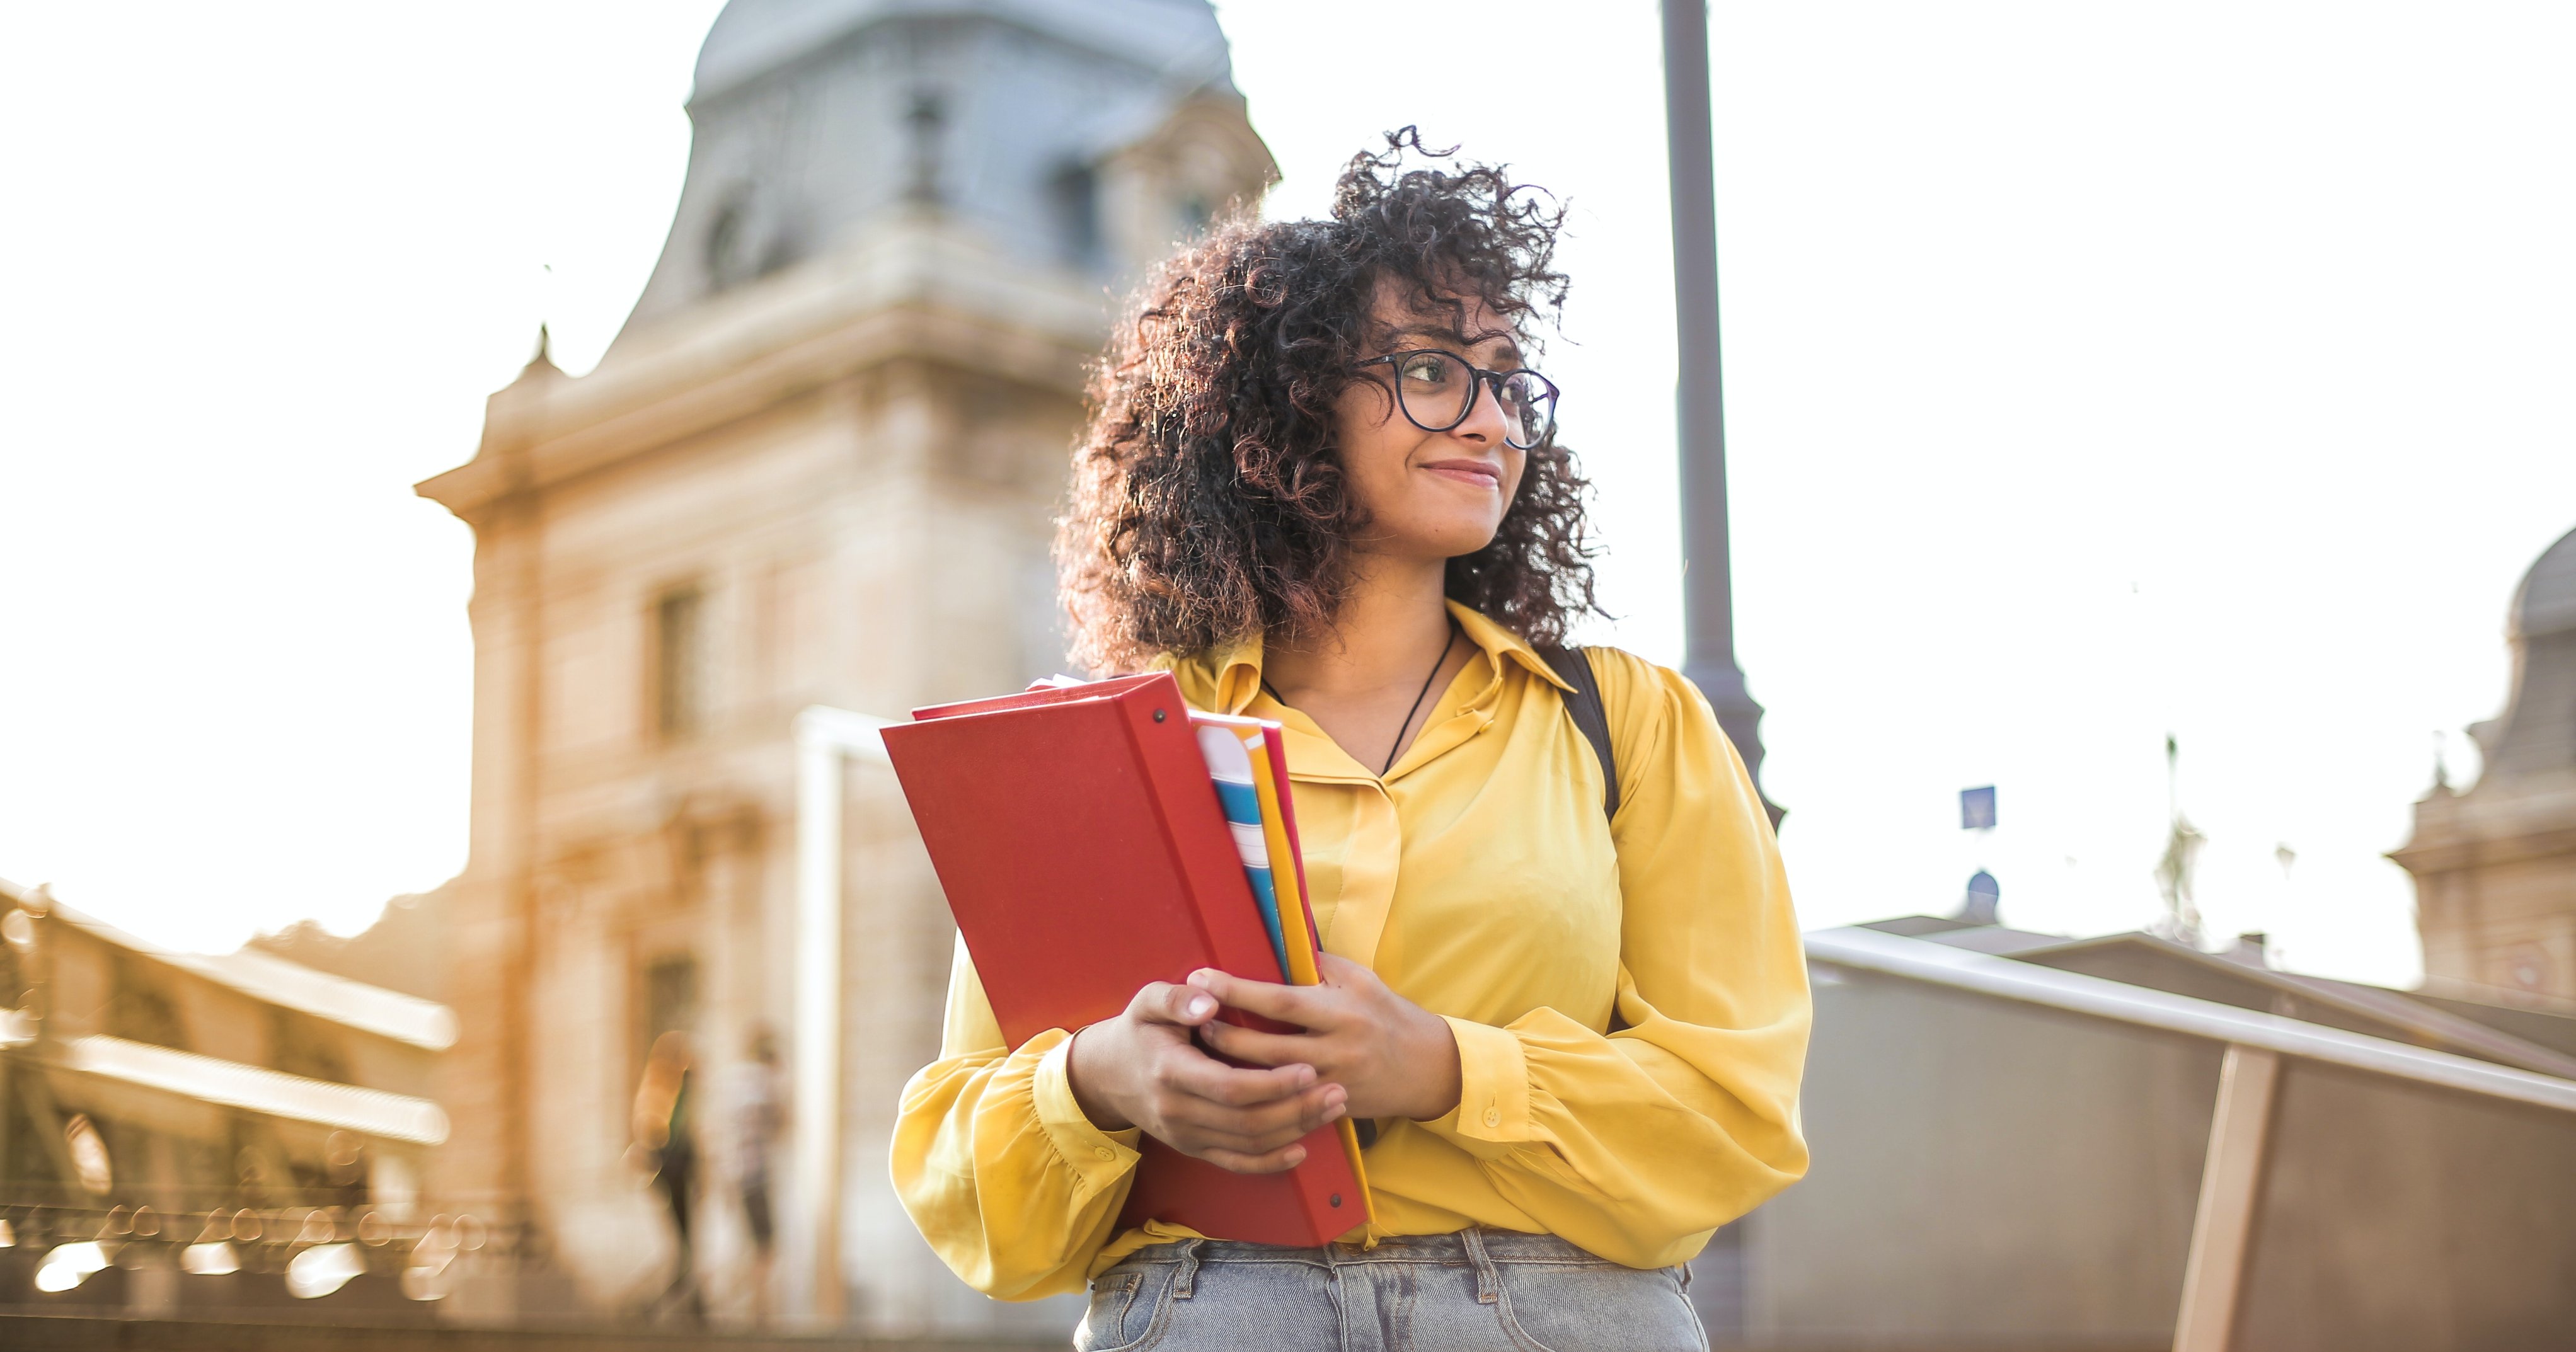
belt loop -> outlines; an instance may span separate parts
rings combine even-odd
[[[1175,1280],[1173,1295],[1175,1299],[1185,1300],[1193,1296],[1195,1276],[1199,1266],[1199,1250],[1203,1241],[1194,1239],[1183,1243],[1178,1275]]]
[[[1499,1273],[1485,1246],[1480,1228],[1472,1226],[1461,1232],[1467,1255],[1476,1272],[1477,1280],[1477,1299],[1479,1303],[1493,1304],[1498,1301],[1500,1293]]]

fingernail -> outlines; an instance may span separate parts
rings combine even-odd
[[[1297,1072],[1296,1079],[1297,1086],[1301,1089],[1312,1085],[1316,1078],[1316,1073],[1311,1067],[1301,1065],[1295,1068]]]
[[[1189,1017],[1195,1018],[1207,1016],[1215,1007],[1214,1002],[1209,998],[1202,996],[1193,999],[1189,1004],[1188,1009]]]
[[[1211,984],[1211,972],[1207,969],[1200,969],[1193,972],[1187,979],[1187,984],[1197,989],[1207,989]]]
[[[1333,1102],[1325,1112],[1323,1120],[1327,1124],[1337,1121],[1346,1115],[1346,1105],[1339,1102]]]
[[[1292,1147],[1285,1156],[1287,1163],[1292,1167],[1303,1162],[1307,1154],[1303,1147]]]

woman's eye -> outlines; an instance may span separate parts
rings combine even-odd
[[[1436,357],[1423,356],[1407,359],[1400,368],[1404,379],[1433,384],[1444,383],[1449,377],[1448,362]]]

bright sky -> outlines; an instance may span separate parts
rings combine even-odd
[[[2182,742],[2181,804],[2210,838],[2200,884],[2213,935],[2266,927],[2292,967],[2396,983],[2417,972],[2408,882],[2380,853],[2401,843],[2443,729],[2456,775],[2476,769],[2461,729],[2505,697],[2504,607],[2523,568],[2576,520],[2576,408],[2563,395],[2576,344],[2576,182],[2563,172],[2576,122],[2576,12],[2557,5],[1728,3],[1713,11],[1721,257],[1741,632],[1797,892],[1810,925],[1952,907],[1974,867],[1997,873],[2009,923],[2086,934],[2149,921],[2166,818],[2163,736]],[[657,254],[686,160],[689,69],[716,0],[488,0],[429,7],[264,4],[0,8],[0,47],[22,54],[0,96],[15,141],[0,372],[0,873],[169,943],[216,948],[306,915],[345,931],[461,866],[466,828],[470,534],[408,485],[471,455],[486,393],[510,379],[545,318],[568,369],[586,370],[616,331]],[[1441,41],[1404,38],[1425,12],[1343,0],[1225,0],[1239,83],[1285,172],[1273,214],[1318,211],[1339,162],[1385,128],[1412,121],[1571,200],[1569,332],[1545,363],[1567,391],[1564,432],[1596,472],[1612,623],[1594,637],[1678,661],[1678,559],[1671,492],[1672,335],[1658,34],[1651,0],[1440,9]],[[1959,788],[1998,784],[2003,827],[1982,842],[1956,830]]]

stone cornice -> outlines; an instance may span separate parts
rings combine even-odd
[[[853,248],[792,268],[623,338],[595,372],[575,379],[538,365],[489,398],[483,441],[474,460],[416,484],[416,490],[471,522],[513,495],[531,493],[719,426],[870,367],[906,357],[963,366],[1018,382],[1076,395],[1108,328],[1108,299],[1067,273],[1026,269],[931,217],[892,220]]]
[[[2485,781],[2463,795],[2427,799],[2417,804],[2413,839],[2387,856],[2418,876],[2474,866],[2562,856],[2576,859],[2576,774]]]

